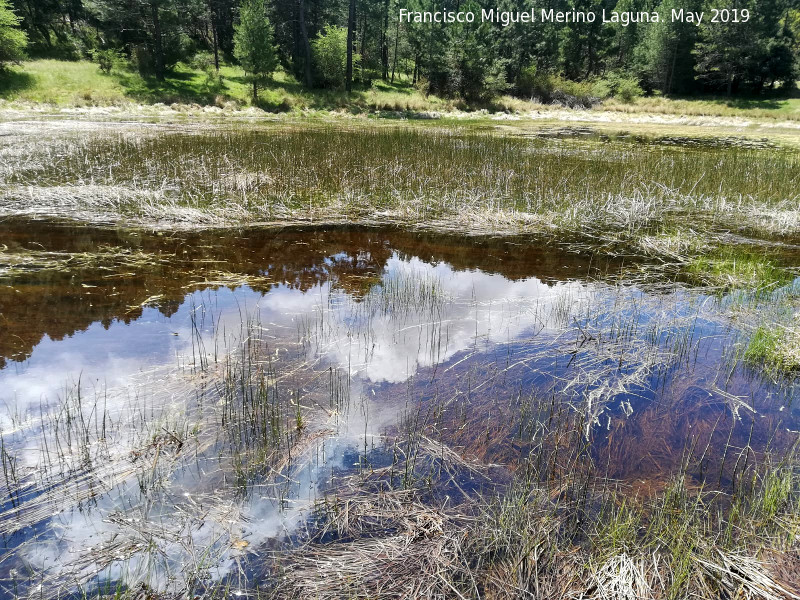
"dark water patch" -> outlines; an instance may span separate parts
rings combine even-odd
[[[777,145],[767,138],[756,139],[732,136],[712,136],[702,137],[680,136],[645,136],[625,133],[612,136],[608,139],[619,140],[628,140],[637,144],[651,144],[686,148],[707,149],[735,148],[752,149],[762,149],[773,148]]]

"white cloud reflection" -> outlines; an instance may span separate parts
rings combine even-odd
[[[591,288],[576,282],[545,283],[534,277],[515,281],[479,270],[459,271],[444,263],[433,264],[394,255],[386,262],[382,287],[372,289],[365,298],[356,299],[326,282],[303,291],[282,285],[263,295],[247,289],[195,292],[169,319],[150,307],[132,324],[114,323],[106,330],[98,323],[61,341],[42,340],[25,363],[9,363],[0,373],[0,400],[8,407],[0,422],[3,431],[18,430],[20,447],[36,447],[36,440],[27,440],[20,424],[39,415],[40,406],[55,406],[68,388],[80,379],[85,394],[101,394],[120,420],[134,397],[149,406],[181,400],[165,382],[191,362],[196,352],[191,315],[207,310],[201,326],[205,354],[220,354],[235,348],[246,315],[256,315],[266,335],[280,340],[307,337],[308,359],[350,371],[354,396],[367,403],[341,423],[337,436],[324,442],[326,461],[318,460],[299,473],[286,499],[288,507],[281,511],[275,501],[255,493],[237,501],[235,490],[220,488],[208,497],[208,480],[198,471],[179,469],[169,474],[168,491],[148,513],[152,528],[165,533],[150,538],[161,552],[154,561],[147,558],[148,550],[101,565],[92,559],[91,548],[106,547],[125,539],[133,547],[142,528],[126,528],[119,514],[141,515],[143,499],[134,479],[117,485],[87,510],[68,509],[52,520],[52,533],[20,548],[19,555],[29,565],[55,578],[102,573],[102,579],[121,579],[130,585],[143,581],[156,589],[179,589],[185,582],[182,573],[199,554],[214,557],[206,575],[215,580],[232,573],[242,552],[231,548],[232,540],[242,539],[253,549],[301,523],[307,507],[319,493],[319,485],[363,434],[379,435],[382,428],[397,419],[397,409],[385,405],[380,398],[360,394],[367,383],[400,383],[421,370],[447,361],[468,350],[479,349],[563,325],[563,316],[591,297]],[[196,513],[191,506],[205,497],[210,509]],[[41,458],[38,450],[22,461],[33,467]],[[124,445],[116,450],[120,458],[132,449]],[[421,308],[407,307],[409,299],[421,301]],[[203,514],[202,521],[186,515]]]

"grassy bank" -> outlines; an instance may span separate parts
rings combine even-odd
[[[800,97],[795,96],[790,97],[740,98],[712,97],[685,98],[647,97],[638,98],[630,103],[623,103],[612,99],[603,104],[604,109],[620,112],[636,114],[641,113],[675,115],[733,117],[740,117],[750,119],[774,119],[800,121]]]
[[[82,61],[35,60],[25,62],[0,75],[0,98],[11,102],[47,104],[64,107],[119,105],[134,103],[192,104],[241,107],[253,105],[251,87],[245,80],[244,72],[238,66],[222,65],[218,78],[209,78],[205,72],[181,63],[162,81],[141,76],[138,72],[125,68],[116,68],[109,74],[103,74],[94,62]],[[456,109],[454,104],[432,95],[425,96],[400,78],[393,84],[378,82],[367,88],[357,89],[349,94],[339,90],[306,90],[290,75],[278,71],[267,88],[260,91],[257,106],[265,111],[318,110],[338,109],[419,111]]]
[[[29,60],[0,74],[0,99],[12,102],[41,104],[62,107],[109,106],[137,103],[187,104],[239,107],[252,105],[251,90],[240,67],[223,64],[218,78],[209,78],[205,71],[180,63],[163,81],[147,78],[126,67],[116,67],[111,74],[102,74],[95,63],[84,61]],[[505,95],[485,105],[469,105],[461,101],[442,98],[416,90],[405,76],[398,76],[394,83],[377,81],[348,93],[340,90],[306,90],[290,75],[279,71],[269,86],[261,92],[258,107],[269,112],[325,110],[420,112],[447,112],[482,109],[523,114],[543,109],[542,104]],[[772,95],[761,98],[706,98],[676,99],[661,97],[645,97],[624,101],[611,98],[588,110],[592,112],[608,111],[629,114],[735,117],[753,119],[800,121],[800,97]]]

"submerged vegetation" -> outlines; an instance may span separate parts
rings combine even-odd
[[[3,593],[137,597],[252,595],[267,598],[687,598],[791,599],[800,596],[800,480],[797,469],[797,387],[791,378],[753,378],[756,362],[784,345],[759,329],[742,349],[742,327],[714,286],[684,287],[647,276],[597,249],[576,250],[528,236],[470,239],[381,228],[246,229],[160,233],[10,219],[0,224],[5,241],[0,308],[15,340],[0,340],[0,354],[9,361],[0,376],[6,410],[2,416],[2,464]],[[82,354],[116,339],[121,344],[79,373],[56,357]],[[783,314],[795,298],[786,292],[755,295],[766,328],[771,309]],[[25,318],[28,304],[39,306],[37,319]]]
[[[594,478],[574,482],[574,490],[562,483],[557,487],[515,481],[502,495],[468,497],[432,505],[424,500],[424,490],[379,487],[380,474],[359,482],[343,497],[321,504],[323,542],[313,542],[285,558],[290,567],[280,573],[276,597],[396,597],[529,598],[574,597],[604,599],[740,597],[766,599],[796,598],[793,572],[800,565],[784,541],[797,533],[797,478],[790,468],[766,469],[731,500],[716,494],[688,490],[682,479],[672,480],[657,498],[631,498]],[[474,465],[447,464],[448,469],[476,470]]]

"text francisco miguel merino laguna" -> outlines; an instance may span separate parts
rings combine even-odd
[[[489,22],[507,26],[513,23],[547,22],[558,23],[593,23],[600,17],[602,23],[619,23],[626,27],[629,23],[660,22],[664,20],[658,11],[643,11],[639,12],[602,10],[599,14],[593,11],[560,11],[553,9],[540,9],[538,18],[535,10],[521,11],[502,11],[495,9],[483,9],[478,13],[474,11],[452,11],[448,10],[428,11],[414,11],[400,8],[399,17],[401,23],[458,23]],[[713,9],[708,13],[701,11],[695,12],[682,9],[672,9],[667,17],[673,22],[682,22],[699,24],[705,20],[709,22],[740,23],[747,22],[751,17],[748,9]]]

